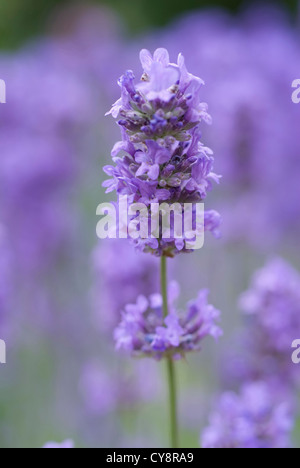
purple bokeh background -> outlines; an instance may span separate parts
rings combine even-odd
[[[149,361],[133,361],[116,353],[112,337],[126,303],[135,303],[138,296],[159,293],[157,258],[134,252],[131,244],[120,241],[98,241],[96,237],[96,206],[110,199],[101,187],[104,177],[102,167],[110,163],[111,146],[119,139],[119,131],[113,120],[103,117],[120,94],[116,80],[129,67],[140,77],[138,57],[141,48],[167,47],[174,62],[179,52],[184,54],[189,71],[205,80],[203,99],[208,103],[213,125],[203,128],[203,140],[214,152],[216,172],[223,175],[222,183],[210,195],[206,208],[216,208],[223,215],[222,238],[217,241],[208,236],[203,251],[171,261],[170,276],[181,284],[180,308],[205,287],[210,290],[210,300],[222,313],[223,338],[217,345],[211,340],[200,353],[179,364],[182,437],[183,446],[198,446],[200,432],[208,426],[201,439],[204,445],[278,446],[299,444],[297,396],[300,370],[291,363],[291,342],[300,337],[299,254],[300,218],[300,107],[291,102],[292,82],[298,77],[300,57],[299,30],[294,29],[280,10],[253,9],[234,19],[222,11],[197,12],[182,18],[165,28],[131,39],[126,38],[122,24],[108,9],[75,10],[67,31],[64,27],[66,13],[57,14],[49,34],[24,45],[19,51],[0,53],[0,76],[7,84],[7,103],[0,106],[0,337],[7,341],[8,365],[0,367],[0,447],[42,447],[47,440],[74,440],[76,446],[118,447],[163,446],[167,443],[164,399],[163,366]],[[236,437],[240,422],[248,436]],[[281,405],[293,408],[293,418]],[[263,438],[261,426],[270,428]],[[252,407],[245,409],[250,394]],[[266,391],[271,399],[263,404]]]

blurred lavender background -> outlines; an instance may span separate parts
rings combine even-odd
[[[178,365],[180,376],[180,412],[182,424],[182,445],[187,447],[210,446],[300,446],[299,408],[297,402],[300,380],[300,369],[291,362],[291,343],[300,337],[300,268],[299,247],[300,225],[300,144],[299,131],[300,105],[293,104],[291,98],[293,80],[300,77],[300,34],[296,3],[290,2],[288,11],[280,7],[241,8],[239,12],[203,8],[204,3],[192,2],[195,10],[186,12],[162,10],[161,15],[155,15],[154,6],[145,8],[144,2],[122,3],[114,1],[112,10],[107,5],[46,1],[43,10],[35,10],[41,22],[30,23],[29,8],[15,37],[4,23],[4,19],[17,23],[14,14],[23,12],[22,1],[0,2],[1,25],[0,78],[7,82],[7,103],[0,106],[0,336],[7,343],[7,364],[0,367],[0,447],[42,447],[48,441],[74,440],[76,447],[162,447],[167,445],[163,364],[135,361],[120,357],[114,350],[113,332],[125,303],[136,301],[138,295],[158,292],[158,260],[135,252],[129,243],[118,241],[99,242],[96,237],[96,206],[109,199],[101,185],[105,177],[101,168],[110,161],[111,147],[119,137],[119,130],[112,120],[103,116],[118,97],[117,79],[129,67],[139,74],[138,53],[141,48],[167,47],[174,62],[179,52],[184,53],[189,70],[206,81],[202,97],[208,104],[214,123],[203,132],[203,141],[215,151],[216,172],[223,174],[223,180],[208,203],[223,215],[222,238],[217,241],[207,237],[204,249],[193,255],[183,255],[172,263],[171,276],[181,284],[183,306],[200,289],[209,288],[211,302],[221,311],[224,336],[217,345],[211,340],[201,353]],[[248,437],[242,435],[238,423],[242,419]]]

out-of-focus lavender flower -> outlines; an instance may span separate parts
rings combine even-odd
[[[81,159],[80,155],[87,126],[94,109],[91,98],[89,83],[80,73],[76,74],[66,64],[55,59],[55,47],[49,47],[50,40],[42,40],[15,53],[0,56],[2,76],[9,85],[9,100],[0,110],[4,120],[0,130],[0,222],[5,228],[11,254],[11,271],[10,286],[13,290],[12,299],[9,316],[12,323],[12,313],[22,311],[18,325],[21,330],[21,320],[29,321],[49,331],[54,322],[54,313],[66,308],[66,303],[72,302],[70,297],[63,304],[59,304],[61,296],[56,287],[60,273],[71,258],[75,258],[74,247],[79,214],[75,210],[74,195],[79,190]]]
[[[56,62],[66,65],[69,70],[88,78],[90,84],[95,85],[100,92],[103,99],[105,100],[115,96],[114,87],[111,82],[118,77],[120,64],[124,60],[128,53],[128,48],[121,34],[122,30],[122,26],[118,20],[117,16],[108,8],[98,5],[94,7],[81,4],[71,4],[61,7],[54,22],[55,32],[59,33],[53,36],[51,41],[47,44],[48,50],[52,55]],[[66,30],[66,21],[69,27]],[[102,85],[99,90],[99,83]]]
[[[67,440],[61,443],[51,442],[50,442],[44,445],[46,446],[42,447],[45,449],[74,449],[75,447],[74,442],[71,440]]]
[[[141,402],[152,401],[157,398],[160,392],[160,381],[157,368],[149,361],[147,362],[136,362],[131,365],[124,363],[120,364],[120,367],[109,369],[96,363],[91,363],[86,366],[83,371],[80,382],[80,390],[87,410],[91,415],[102,416],[120,410],[120,408],[133,407]]]
[[[49,140],[13,130],[2,136],[0,145],[2,157],[0,167],[2,219],[9,233],[19,271],[29,270],[33,272],[56,259],[55,253],[62,252],[62,248],[67,246],[72,226],[70,216],[68,212],[68,188],[72,182],[72,164],[68,159],[71,148],[63,142],[53,136],[49,146]]]
[[[239,18],[238,24],[223,12],[210,12],[188,15],[157,37],[152,37],[152,44],[163,43],[174,53],[180,47],[184,54],[189,54],[191,45],[195,45],[193,54],[189,55],[190,66],[206,81],[206,98],[210,105],[210,110],[214,118],[214,125],[207,129],[206,140],[218,156],[218,168],[224,176],[223,190],[220,191],[224,216],[223,238],[230,240],[245,240],[256,246],[270,246],[270,242],[277,243],[284,236],[294,237],[299,232],[300,206],[298,202],[300,197],[298,180],[300,143],[298,136],[299,107],[292,104],[290,97],[290,85],[297,74],[297,65],[300,59],[299,32],[293,29],[281,10],[260,8],[251,10]],[[289,190],[281,182],[283,174],[289,174]]]
[[[125,240],[119,240],[106,241],[105,245],[101,244],[96,248],[93,254],[94,275],[95,279],[92,294],[95,321],[101,331],[111,330],[119,323],[122,310],[126,304],[134,302],[139,294],[148,296],[159,289],[159,274],[157,260],[151,257],[138,252]]]
[[[105,342],[107,335],[111,336],[116,326],[120,323],[122,311],[127,303],[134,302],[139,294],[149,296],[159,288],[159,274],[157,260],[151,256],[145,255],[137,251],[124,239],[108,241],[104,244],[99,244],[93,252],[93,262],[94,284],[91,292],[93,316],[92,320],[96,325],[98,330],[103,333],[102,338]],[[83,370],[80,382],[80,390],[89,414],[106,414],[117,410],[121,407],[136,405],[139,401],[152,400],[157,397],[159,383],[158,370],[150,364],[137,362],[132,364],[125,362],[120,365],[109,368],[105,365],[90,363]]]
[[[267,448],[291,448],[291,433],[294,423],[288,399],[277,396],[275,387],[269,387],[266,383],[260,382],[246,384],[239,395],[230,392],[223,394],[210,418],[209,426],[205,429],[202,435],[202,444],[203,448],[258,448],[262,449]]]
[[[1,334],[2,340],[4,337],[4,331],[6,327],[7,323],[7,314],[9,309],[8,305],[10,301],[11,289],[11,270],[12,266],[11,264],[12,258],[9,246],[7,240],[6,232],[4,226],[0,225],[0,324]]]
[[[80,382],[80,391],[83,397],[88,412],[92,414],[101,415],[112,412],[117,406],[117,388],[113,379],[106,370],[102,369],[97,365],[89,364],[85,368],[82,374]]]
[[[181,359],[187,352],[198,351],[204,338],[209,335],[217,339],[223,334],[216,324],[220,316],[220,312],[207,302],[208,291],[201,291],[197,299],[189,303],[185,313],[177,311],[174,304],[179,295],[179,286],[174,281],[169,288],[169,313],[167,317],[163,317],[162,298],[160,294],[151,295],[149,299],[140,295],[136,304],[127,305],[122,315],[122,321],[115,331],[116,349],[122,349],[135,356],[148,356],[159,360],[169,355],[175,359]]]
[[[281,376],[283,381],[288,382],[297,373],[291,359],[291,346],[294,340],[300,336],[300,274],[282,259],[275,259],[270,262],[260,271],[255,274],[251,288],[241,296],[240,305],[245,314],[249,317],[250,322],[247,331],[248,338],[244,344],[247,348],[246,359],[250,371],[254,375],[274,375]]]
[[[183,56],[179,55],[177,64],[170,63],[169,55],[166,49],[157,49],[152,57],[149,51],[142,50],[140,56],[144,72],[141,81],[136,85],[133,71],[127,71],[120,79],[119,84],[122,90],[122,97],[114,105],[110,112],[122,128],[123,140],[115,145],[112,152],[114,166],[105,166],[104,171],[112,178],[104,183],[108,193],[116,190],[119,195],[128,195],[130,202],[141,202],[149,206],[152,202],[183,203],[192,203],[199,202],[206,198],[207,192],[212,189],[212,181],[219,182],[219,177],[213,171],[213,152],[202,144],[200,126],[202,120],[209,124],[211,119],[207,111],[207,105],[201,102],[202,80],[188,73]],[[173,238],[166,242],[162,239],[147,239],[138,245],[143,250],[158,254],[171,256],[183,250],[183,246],[177,244]],[[214,215],[214,224],[206,223],[205,228],[215,231],[221,219]]]
[[[55,60],[55,51],[51,50],[47,41],[42,41],[15,54],[1,58],[4,79],[10,84],[10,98],[3,110],[4,118],[4,124],[1,130],[26,128],[28,132],[50,136],[54,134],[64,140],[71,135],[75,136],[78,129],[89,121],[91,114],[91,100],[90,91],[84,82],[80,81],[64,63]]]
[[[1,221],[7,226],[17,259],[19,270],[39,270],[50,261],[57,258],[56,252],[66,248],[72,232],[70,199],[78,168],[78,135],[89,120],[91,104],[88,87],[61,65],[54,64],[45,49],[41,46],[41,50],[32,48],[2,60],[4,72],[4,77],[10,86],[10,100],[3,108],[3,124],[1,128],[1,159],[0,163],[1,199]]]
[[[255,319],[256,323],[262,330],[269,346],[276,351],[280,353],[288,351],[291,343],[291,339],[300,327],[300,274],[295,270],[286,262],[280,259],[275,259],[269,263],[260,271],[255,274],[251,288],[243,294],[240,301],[240,305],[244,312]]]

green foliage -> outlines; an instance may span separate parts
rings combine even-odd
[[[108,6],[114,9],[127,26],[129,32],[133,34],[154,26],[161,26],[166,24],[172,19],[178,16],[185,11],[210,7],[224,7],[235,13],[242,8],[247,2],[240,0],[229,0],[225,3],[220,0],[189,0],[189,2],[181,2],[174,0],[165,0],[162,2],[159,0],[131,0],[127,2],[123,0],[92,0],[86,1],[62,0],[0,0],[0,49],[15,48],[19,46],[25,41],[43,32],[52,14],[59,8],[68,5],[83,5],[88,6],[89,3]],[[281,3],[291,11],[294,18],[296,16],[297,8],[297,0],[277,0],[277,3]]]

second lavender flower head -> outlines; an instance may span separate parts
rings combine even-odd
[[[171,357],[176,360],[182,358],[188,352],[199,351],[204,338],[211,336],[217,339],[223,334],[217,323],[220,317],[220,312],[207,302],[208,292],[204,290],[200,291],[197,299],[189,302],[186,312],[179,312],[175,305],[179,295],[179,285],[175,282],[171,282],[169,288],[168,300],[169,304],[169,314],[164,318],[162,307],[163,301],[161,294],[154,294],[148,299],[143,296],[139,297],[136,304],[127,305],[123,314],[121,323],[115,332],[115,339],[117,348],[122,349],[137,357],[145,356],[152,357],[159,360],[165,357]]]

